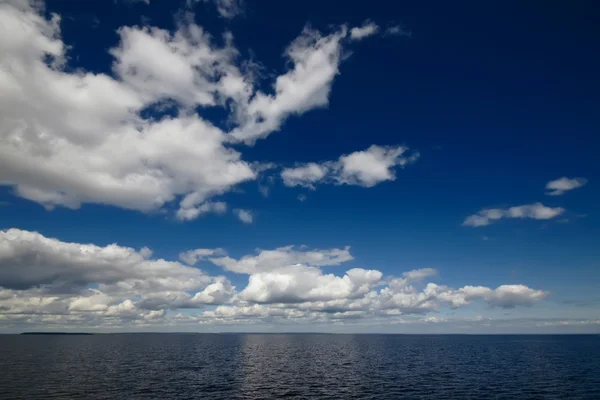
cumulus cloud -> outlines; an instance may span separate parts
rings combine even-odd
[[[323,274],[319,268],[296,265],[295,266],[283,267],[274,270],[252,274],[249,279],[248,286],[240,293],[240,297],[245,300],[260,303],[283,303],[309,301],[322,301],[336,299],[344,299],[365,294],[371,289],[372,285],[378,282],[382,276],[382,272],[374,270],[354,269],[350,270],[342,277],[338,277],[332,274]]]
[[[339,265],[353,259],[348,246],[342,249],[330,249],[326,250],[316,249],[311,250],[299,248],[292,246],[287,246],[269,250],[259,250],[257,255],[247,255],[237,260],[228,256],[210,258],[210,261],[227,270],[237,273],[251,274],[261,272],[266,272],[274,270],[281,267],[293,266],[299,264],[311,267],[318,267]]]
[[[369,36],[373,35],[377,33],[379,29],[378,25],[370,21],[366,21],[361,27],[355,27],[350,30],[350,36],[351,40],[360,40]]]
[[[302,186],[314,189],[314,184],[324,179],[329,170],[329,166],[315,163],[307,163],[307,164],[293,168],[286,168],[281,172],[281,176],[285,185],[288,186]]]
[[[247,224],[251,224],[253,221],[254,217],[251,211],[242,209],[234,209],[234,213],[243,223]]]
[[[68,68],[69,46],[61,40],[60,16],[46,13],[23,0],[0,3],[0,130],[0,183],[13,186],[15,195],[40,203],[49,209],[59,206],[75,209],[86,203],[104,204],[145,212],[158,210],[173,202],[179,202],[178,219],[189,220],[208,212],[221,212],[224,207],[209,200],[244,182],[256,179],[262,168],[243,161],[239,151],[230,146],[233,141],[250,143],[279,129],[288,116],[301,114],[311,109],[327,105],[332,81],[337,74],[343,45],[349,41],[347,27],[340,27],[329,35],[307,28],[286,49],[285,54],[292,62],[292,68],[275,79],[273,95],[255,89],[252,72],[244,67],[230,34],[225,34],[223,47],[218,45],[211,35],[187,16],[180,19],[174,32],[154,27],[122,27],[118,29],[119,41],[109,52],[114,58],[113,66],[114,76]],[[227,133],[198,115],[196,107],[224,107],[234,128]],[[142,115],[160,115],[160,109],[167,106],[174,109],[174,115],[148,118]],[[239,1],[217,1],[219,10],[232,9]]]
[[[516,206],[505,209],[493,208],[495,209],[484,209],[473,215],[467,217],[463,223],[464,226],[479,227],[489,225],[495,221],[505,218],[518,218],[523,219],[525,218],[541,220],[546,220],[554,218],[562,214],[565,210],[559,207],[548,207],[539,202],[535,204]]]
[[[152,259],[150,251],[146,248],[139,250],[114,244],[106,246],[65,242],[36,233],[17,229],[0,231],[0,289],[4,294],[0,299],[0,305],[8,309],[10,313],[53,313],[57,314],[91,312],[113,317],[142,318],[148,314],[144,310],[161,310],[175,308],[201,307],[206,304],[222,304],[234,294],[235,289],[225,277],[210,277],[199,269],[163,259]]]
[[[338,73],[343,43],[348,34],[347,28],[343,26],[331,34],[323,36],[320,32],[307,27],[303,30],[300,36],[293,41],[285,51],[285,56],[292,62],[292,69],[277,78],[274,85],[274,94],[266,94],[260,91],[256,92],[253,98],[245,103],[239,103],[236,116],[240,126],[232,131],[231,135],[237,140],[252,144],[257,139],[267,137],[271,132],[279,130],[285,119],[292,115],[299,115],[311,109],[327,106],[332,83],[334,78]]]
[[[148,250],[138,251],[131,248],[112,245],[101,247],[89,244],[69,243],[46,237],[38,233],[14,229],[0,231],[0,286],[12,289],[26,289],[34,287],[47,286],[64,287],[66,291],[75,288],[83,288],[91,284],[113,285],[122,282],[133,282],[147,280],[150,285],[152,278],[161,283],[171,281],[184,287],[194,288],[210,282],[210,278],[197,269],[184,266],[178,263],[168,262],[161,259],[155,260],[147,258]]]
[[[230,271],[249,275],[248,285],[237,296],[238,301],[261,304],[265,306],[296,309],[308,313],[337,313],[339,318],[417,314],[435,311],[444,305],[456,308],[465,306],[476,300],[481,300],[493,307],[509,308],[531,305],[547,296],[546,292],[532,289],[523,285],[503,285],[495,289],[469,286],[455,289],[433,283],[421,283],[427,279],[437,277],[437,270],[432,268],[415,269],[403,273],[401,278],[384,279],[381,271],[353,268],[340,275],[322,272],[323,267],[340,264],[353,260],[348,249],[314,250],[289,246],[273,250],[261,250],[257,256],[247,255],[236,261],[229,257],[209,258],[210,261]],[[229,308],[232,314],[236,314],[236,305],[220,307],[222,311]]]
[[[214,89],[215,82],[207,82],[213,72],[227,73],[230,50],[214,49],[200,28],[192,24],[182,27],[173,35],[159,29],[125,28],[120,29],[121,44],[111,52],[116,57],[115,70],[122,80],[116,80],[106,75],[81,72],[69,73],[64,70],[65,46],[60,39],[59,17],[55,15],[48,21],[34,9],[21,3],[20,7],[4,4],[0,5],[0,26],[8,31],[0,34],[4,38],[0,43],[0,89],[5,94],[0,101],[0,171],[0,180],[15,186],[17,194],[51,208],[59,205],[76,209],[84,202],[110,204],[125,208],[146,211],[157,209],[181,195],[192,196],[197,206],[208,198],[226,191],[233,186],[256,176],[250,165],[242,161],[239,153],[225,146],[226,134],[195,115],[153,121],[140,119],[139,111],[162,98],[174,98],[184,104],[214,104],[213,97],[224,88]],[[206,72],[209,63],[214,70]]]
[[[191,220],[196,218],[200,215],[208,213],[224,214],[227,210],[227,206],[225,202],[206,202],[202,203],[198,206],[194,206],[195,202],[189,203],[184,199],[181,204],[181,206],[177,212],[176,215],[179,220]]]
[[[439,294],[439,299],[452,305],[452,307],[461,307],[466,305],[473,300],[482,299],[487,302],[490,306],[509,309],[519,306],[531,306],[536,302],[545,298],[549,292],[539,290],[535,290],[523,285],[501,285],[495,289],[479,286],[466,286],[457,290],[449,290],[443,287]]]
[[[490,306],[507,309],[522,306],[530,306],[545,298],[549,293],[522,285],[501,285],[494,289],[482,286],[466,286],[456,289],[426,281],[437,277],[437,270],[430,268],[411,270],[403,273],[401,278],[385,278],[382,272],[374,269],[353,268],[337,273],[324,272],[322,268],[340,265],[353,259],[348,248],[323,250],[289,246],[272,250],[260,250],[254,255],[246,255],[237,260],[225,255],[224,250],[200,248],[181,253],[179,258],[188,265],[153,257],[148,248],[137,250],[115,244],[106,246],[64,242],[33,232],[11,229],[0,233],[0,319],[5,323],[32,323],[113,327],[132,326],[155,326],[159,324],[223,324],[242,321],[246,323],[275,322],[307,323],[321,321],[386,319],[438,311],[443,307],[460,308],[479,300]],[[248,275],[248,283],[239,293],[225,276],[210,276],[192,266],[199,261],[211,262],[227,271]],[[178,312],[185,309],[191,310],[184,315]]]
[[[401,146],[382,146],[372,145],[368,149],[340,156],[338,160],[319,163],[308,163],[285,169],[280,173],[285,186],[301,186],[313,189],[317,183],[326,183],[356,185],[367,187],[371,187],[383,181],[396,180],[395,167],[403,167],[410,163],[415,162],[418,158],[418,153],[407,154],[408,148]]]
[[[158,310],[177,309],[202,308],[206,305],[211,304],[222,304],[232,297],[235,292],[235,288],[228,280],[220,280],[209,285],[201,291],[191,294],[187,292],[180,292],[168,291],[156,292],[145,295],[141,300],[136,303],[136,307],[145,310]]]
[[[550,191],[546,193],[547,195],[556,196],[562,195],[566,192],[579,188],[587,184],[587,179],[583,178],[571,178],[564,177],[548,182],[545,188]]]

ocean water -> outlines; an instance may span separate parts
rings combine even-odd
[[[83,336],[0,336],[0,399],[264,399],[273,398],[306,399],[313,398],[338,399],[600,399],[600,335],[562,336],[502,336],[271,334],[112,334]]]

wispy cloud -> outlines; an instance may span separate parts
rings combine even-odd
[[[236,216],[243,222],[246,224],[250,224],[253,222],[254,218],[253,214],[249,210],[239,209],[234,209],[233,211]]]
[[[391,26],[386,29],[385,32],[386,35],[395,36],[399,36],[412,37],[412,33],[411,31],[406,29],[400,25],[394,25],[396,26]]]
[[[373,22],[369,21],[365,21],[363,25],[359,27],[355,27],[350,30],[350,40],[360,40],[369,36],[376,34],[379,30],[379,26]]]
[[[534,204],[515,206],[506,209],[496,208],[484,209],[475,214],[468,217],[464,220],[463,225],[473,227],[480,227],[489,225],[494,222],[504,218],[512,218],[546,220],[554,218],[562,214],[565,210],[559,207],[554,208],[545,206],[539,202]]]
[[[340,157],[335,161],[305,163],[292,168],[286,168],[282,171],[281,176],[286,186],[301,186],[314,189],[315,185],[323,183],[355,185],[366,187],[372,187],[383,181],[395,180],[396,176],[395,171],[396,167],[403,167],[416,161],[420,155],[416,152],[409,153],[408,148],[401,146],[384,146],[372,145],[368,149],[351,153]]]
[[[576,178],[571,178],[564,177],[551,181],[546,184],[546,189],[551,191],[546,193],[547,195],[556,196],[562,195],[566,192],[579,188],[587,184],[587,179],[578,177]]]

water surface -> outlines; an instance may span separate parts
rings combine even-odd
[[[199,398],[222,399],[307,398],[348,399],[568,399],[600,399],[600,335],[523,336],[397,335],[257,334],[113,334],[84,336],[30,336],[8,335],[0,336],[0,399],[188,399]]]

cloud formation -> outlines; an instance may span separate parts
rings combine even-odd
[[[244,5],[244,0],[205,0],[205,2],[213,2],[220,16],[226,19],[232,19],[239,15],[243,13]]]
[[[540,202],[528,205],[514,206],[507,209],[494,208],[492,209],[484,209],[473,215],[466,218],[463,223],[464,226],[476,227],[487,226],[494,222],[504,218],[516,218],[525,219],[525,218],[541,220],[548,220],[556,217],[562,214],[565,210],[559,207],[554,208],[545,206]]]
[[[253,214],[249,210],[239,209],[234,209],[234,213],[240,220],[241,221],[246,224],[250,224],[253,222],[254,218]]]
[[[282,75],[278,76],[273,87],[275,93],[269,94],[257,91],[250,100],[251,93],[247,91],[237,91],[241,101],[237,101],[235,116],[239,126],[230,133],[235,140],[252,144],[258,139],[267,137],[270,133],[279,130],[285,119],[292,115],[300,115],[311,109],[327,106],[333,80],[338,73],[343,43],[347,40],[348,30],[345,25],[330,34],[324,36],[319,32],[309,28],[305,28],[299,37],[294,40],[285,51],[285,55],[291,63],[292,67],[289,71]]]
[[[370,21],[366,21],[361,27],[355,27],[350,30],[350,36],[351,40],[360,40],[369,36],[373,35],[377,33],[379,29],[378,25]]]
[[[231,34],[225,34],[223,46],[219,46],[211,35],[187,16],[180,17],[174,32],[154,27],[122,27],[118,30],[119,42],[109,52],[113,57],[114,76],[67,68],[70,47],[61,40],[60,16],[53,14],[47,17],[40,7],[33,7],[27,0],[14,0],[0,4],[0,132],[0,183],[14,187],[15,195],[40,203],[49,209],[59,206],[75,209],[86,203],[104,204],[145,212],[160,210],[173,203],[180,204],[176,216],[183,221],[193,219],[207,212],[224,212],[223,203],[210,201],[244,182],[256,179],[262,168],[244,161],[240,151],[231,147],[231,143],[251,143],[280,129],[287,117],[327,105],[332,82],[338,71],[343,46],[350,42],[347,27],[342,26],[327,35],[307,27],[287,48],[284,55],[291,61],[291,69],[275,78],[272,95],[256,89],[253,74],[240,59]],[[199,116],[195,108],[216,106],[225,108],[234,126],[228,133]],[[231,13],[241,2],[218,0],[219,12]]]
[[[103,246],[65,242],[36,233],[17,229],[0,231],[0,324],[38,323],[113,327],[193,324],[227,324],[243,320],[247,323],[275,322],[302,323],[318,321],[387,319],[436,312],[445,307],[458,308],[480,301],[504,309],[533,305],[547,296],[547,292],[522,285],[502,285],[494,289],[481,286],[466,286],[456,289],[426,281],[437,276],[437,270],[430,268],[407,271],[399,278],[384,277],[381,271],[356,267],[337,273],[324,273],[323,268],[339,266],[353,259],[349,248],[317,249],[290,246],[269,250],[260,250],[255,254],[235,259],[227,256],[224,250],[200,248],[181,253],[179,258],[186,264],[152,257],[152,251],[147,248],[137,250],[115,244]],[[210,276],[194,266],[199,261],[211,263],[230,273],[248,275],[248,284],[239,292],[225,276]],[[193,310],[183,315],[183,309]]]
[[[583,178],[571,178],[564,177],[548,182],[545,188],[550,191],[545,194],[552,196],[557,196],[562,195],[566,192],[579,188],[587,184],[587,179]]]
[[[386,35],[397,36],[401,36],[412,37],[412,32],[409,30],[407,30],[400,25],[394,25],[396,26],[391,26],[386,29],[385,33]]]
[[[280,173],[286,187],[301,186],[314,189],[316,184],[326,183],[356,185],[366,187],[372,187],[381,182],[395,180],[395,167],[403,167],[416,161],[420,157],[418,153],[407,154],[408,148],[401,146],[382,146],[372,145],[368,149],[340,156],[338,160],[319,163],[311,163],[301,164],[291,168],[286,168]]]
[[[228,256],[222,257],[212,257],[210,261],[226,270],[237,273],[250,274],[271,271],[283,266],[303,265],[312,267],[335,266],[354,259],[350,252],[350,247],[346,247],[342,249],[329,249],[325,250],[317,249],[313,249],[309,250],[301,247],[287,246],[270,250],[258,250],[258,255],[246,255],[237,260]]]
[[[138,250],[114,244],[102,247],[91,244],[70,243],[46,237],[38,233],[14,229],[0,231],[0,290],[3,294],[0,300],[0,308],[6,309],[8,314],[69,314],[92,313],[94,318],[145,318],[151,315],[146,310],[160,311],[163,316],[166,309],[181,308],[200,308],[207,304],[221,304],[234,293],[235,288],[222,276],[211,277],[199,269],[176,262],[152,258],[152,252],[146,248]]]

